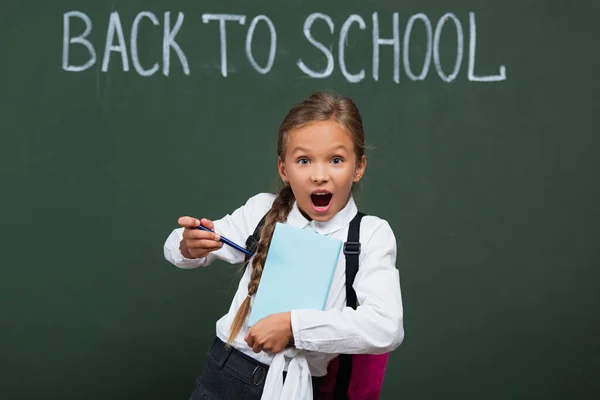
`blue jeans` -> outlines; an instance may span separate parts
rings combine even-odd
[[[268,366],[231,347],[227,348],[220,339],[215,338],[206,356],[204,367],[196,382],[196,387],[188,400],[260,400],[265,383]],[[320,378],[312,377],[314,398],[317,400]],[[282,378],[285,379],[285,372]]]

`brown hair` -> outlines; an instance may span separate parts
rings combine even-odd
[[[285,148],[289,133],[311,123],[329,121],[334,121],[340,124],[351,135],[358,162],[360,161],[365,151],[364,133],[362,119],[356,106],[350,98],[329,92],[315,92],[308,98],[297,104],[288,112],[279,129],[277,148],[277,155],[283,162],[285,154]],[[285,221],[295,202],[294,194],[289,184],[280,190],[265,218],[265,223],[262,229],[259,242],[252,263],[252,271],[248,287],[248,295],[241,305],[231,326],[228,343],[232,342],[238,334],[250,310],[250,296],[254,295],[258,288],[267,254],[276,223]]]

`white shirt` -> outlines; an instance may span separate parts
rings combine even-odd
[[[359,258],[359,269],[353,285],[359,305],[356,310],[346,306],[345,277],[345,256],[339,257],[324,311],[318,310],[291,310],[292,329],[296,348],[304,351],[311,376],[322,376],[326,374],[329,361],[341,353],[350,354],[379,354],[391,351],[400,345],[404,337],[403,320],[403,310],[398,270],[395,265],[397,251],[395,237],[391,228],[385,220],[369,215],[362,218],[360,232],[361,252]],[[273,194],[262,193],[251,197],[242,207],[214,222],[216,232],[243,246],[248,236],[252,234],[258,223],[269,210],[275,198]],[[298,228],[315,230],[319,234],[346,241],[350,222],[357,213],[357,207],[351,196],[346,206],[327,222],[309,221],[302,214],[295,203],[285,223]],[[244,263],[244,254],[226,245],[201,259],[186,259],[179,250],[183,228],[178,228],[171,233],[164,244],[164,255],[167,260],[178,267],[186,269],[207,266],[217,259],[234,264]],[[227,314],[217,321],[216,334],[224,343],[228,339],[230,327],[239,307],[246,297],[251,268],[246,268]],[[276,355],[264,352],[256,353],[243,341],[249,328],[245,322],[232,344],[235,348],[269,366]]]

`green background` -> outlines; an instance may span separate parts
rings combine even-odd
[[[220,316],[227,311],[238,280],[238,267],[217,263],[206,269],[184,271],[164,261],[161,246],[181,215],[217,218],[235,209],[256,193],[274,190],[276,179],[275,134],[288,108],[317,89],[333,89],[354,98],[365,120],[369,163],[358,201],[361,210],[389,220],[398,241],[398,260],[405,310],[406,340],[390,357],[382,399],[594,399],[600,396],[599,230],[599,108],[598,3],[591,1],[181,1],[8,1],[0,7],[0,153],[2,244],[0,287],[0,399],[185,399],[189,395]],[[465,38],[462,65],[456,80],[448,84],[439,78],[432,63],[426,79],[412,82],[401,58],[400,83],[394,83],[392,47],[381,46],[379,81],[372,79],[372,12],[379,14],[382,38],[392,37],[392,12],[399,12],[401,54],[405,27],[410,16],[422,12],[435,24],[448,11],[459,18]],[[145,67],[161,61],[164,12],[171,11],[171,24],[180,10],[186,18],[176,39],[189,59],[190,75],[185,75],[173,50],[169,76],[141,77],[132,67],[125,73],[118,53],[112,53],[108,72],[101,71],[109,14],[118,10],[129,51],[131,23],[140,11],[152,11],[161,23],[156,28],[146,19],[140,24],[139,53]],[[94,24],[89,38],[97,53],[97,63],[81,73],[62,69],[63,13],[80,9]],[[246,58],[243,45],[251,19],[260,14],[269,16],[277,29],[277,53],[272,70],[264,76],[256,72]],[[334,35],[318,20],[312,31],[315,38],[334,50],[335,70],[327,79],[310,79],[295,64],[300,59],[316,71],[327,65],[323,55],[302,34],[303,22],[311,12],[327,13],[335,23]],[[367,29],[352,26],[346,50],[349,71],[365,69],[366,79],[356,84],[345,81],[337,61],[339,29],[350,14],[362,15]],[[202,23],[202,13],[246,14],[246,24],[227,23],[228,77],[221,76],[218,22]],[[468,80],[469,12],[475,12],[477,25],[476,75],[495,75],[504,64],[508,79],[498,82],[475,82]],[[441,63],[448,74],[454,62],[456,39],[452,23],[443,29],[440,45]],[[412,71],[419,72],[426,48],[423,24],[417,21],[411,37]],[[264,66],[269,47],[268,31],[261,22],[255,31],[254,56]],[[70,45],[70,62],[80,65],[88,56],[83,45]],[[72,36],[83,32],[83,22],[72,19]]]

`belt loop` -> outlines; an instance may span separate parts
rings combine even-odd
[[[224,347],[218,349],[219,357],[220,355],[219,360],[214,360],[217,361],[218,368],[222,369],[232,351],[233,347],[231,346],[226,346],[228,345],[217,338],[215,341],[215,346],[222,346]]]

